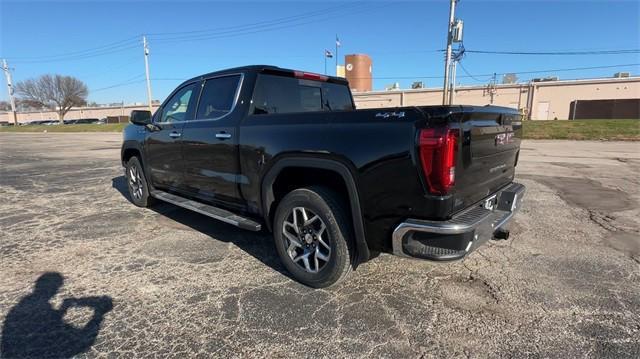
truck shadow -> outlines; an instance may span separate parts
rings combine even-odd
[[[70,358],[86,352],[95,342],[105,315],[113,308],[112,300],[109,296],[74,298],[65,298],[58,309],[54,308],[50,301],[58,292],[64,282],[64,278],[59,272],[49,272],[41,275],[35,282],[33,292],[23,297],[8,313],[3,323],[0,350],[0,358]],[[74,307],[79,308],[86,307],[93,311],[92,317],[81,326],[74,324],[67,323],[64,319],[67,312]]]
[[[281,262],[273,244],[272,235],[266,231],[255,232],[239,229],[236,227],[169,203],[160,202],[149,209],[180,224],[206,235],[212,239],[226,243],[232,243],[264,264],[283,275],[292,278]],[[112,177],[112,187],[116,190],[125,198],[130,202],[126,179],[124,176]]]

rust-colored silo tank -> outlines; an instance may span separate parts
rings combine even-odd
[[[357,92],[372,91],[372,60],[368,55],[362,54],[345,55],[345,68],[346,78],[352,91]]]

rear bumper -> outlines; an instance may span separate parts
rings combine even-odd
[[[466,209],[449,220],[445,221],[433,221],[409,219],[397,226],[392,235],[393,254],[404,257],[415,258],[438,261],[448,261],[461,259],[468,254],[496,235],[497,232],[504,231],[510,221],[520,208],[525,192],[525,186],[514,182],[482,200],[477,204]],[[495,197],[496,200],[492,210],[484,207],[485,202]]]

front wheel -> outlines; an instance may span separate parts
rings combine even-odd
[[[126,164],[126,175],[130,199],[136,205],[140,207],[149,207],[155,203],[155,199],[150,196],[149,189],[143,170],[141,163],[137,157],[131,157]]]
[[[277,251],[283,263],[290,273],[299,281],[311,287],[321,288],[330,286],[342,280],[347,275],[354,265],[355,254],[352,237],[352,227],[346,206],[337,194],[324,187],[315,186],[295,190],[286,195],[279,204],[276,213],[274,223],[274,238]]]

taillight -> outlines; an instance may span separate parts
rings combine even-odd
[[[314,73],[299,71],[294,71],[294,76],[297,78],[309,80],[319,81],[323,81],[324,82],[328,80],[328,76],[326,76]]]
[[[459,129],[450,129],[446,127],[437,128],[421,129],[419,136],[419,149],[421,162],[429,192],[433,194],[443,195],[448,193],[455,183],[455,172],[459,132]]]

